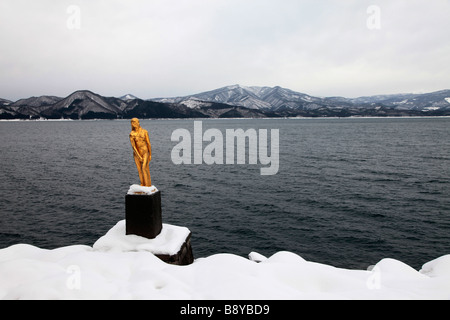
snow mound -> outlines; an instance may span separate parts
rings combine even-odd
[[[93,246],[93,250],[108,252],[147,251],[154,254],[159,254],[176,255],[190,233],[189,229],[185,227],[180,227],[167,224],[163,224],[161,232],[155,239],[149,239],[135,235],[126,235],[126,220],[120,221],[102,237],[95,242]]]
[[[448,277],[450,280],[450,255],[446,255],[441,257],[427,263],[422,266],[421,273],[432,277]]]
[[[64,247],[52,250],[41,249],[30,245],[18,244],[0,250],[0,299],[110,299],[231,300],[364,299],[450,299],[450,254],[426,263],[419,272],[400,261],[392,259],[383,259],[369,270],[350,270],[308,261],[293,253],[284,251],[276,253],[268,258],[256,252],[249,253],[249,259],[231,254],[219,254],[196,259],[192,265],[182,266],[166,264],[151,253],[159,250],[170,251],[172,244],[185,239],[187,228],[164,225],[161,235],[152,240],[136,236],[124,236],[124,221],[120,221],[91,247],[82,245]]]

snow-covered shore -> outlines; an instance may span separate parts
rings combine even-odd
[[[188,266],[169,265],[161,261],[152,252],[155,244],[137,236],[123,236],[124,224],[122,220],[92,246],[77,245],[48,250],[25,244],[18,244],[0,250],[0,299],[138,299],[201,300],[266,300],[321,299],[450,299],[450,254],[426,263],[419,272],[400,261],[388,258],[382,260],[370,270],[355,270],[343,269],[308,261],[291,252],[279,252],[267,258],[255,252],[249,253],[249,259],[231,254],[218,254],[203,258],[197,258],[194,263]],[[169,243],[185,235],[187,228],[164,225],[157,247],[170,247]]]

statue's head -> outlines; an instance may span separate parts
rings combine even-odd
[[[132,120],[131,118],[131,123],[132,129],[138,129],[140,126],[139,119],[135,118],[133,118]]]

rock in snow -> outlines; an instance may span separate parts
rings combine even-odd
[[[157,258],[151,251],[155,249],[152,244],[137,236],[124,236],[121,231],[123,222],[120,222],[92,246],[77,245],[48,250],[25,244],[18,244],[0,250],[0,299],[171,299],[239,300],[344,299],[450,299],[450,254],[426,263],[419,272],[399,261],[392,259],[383,259],[369,270],[349,270],[307,261],[292,252],[279,252],[267,258],[255,252],[250,253],[250,259],[231,254],[218,254],[195,260],[193,264],[186,266],[169,265]],[[174,239],[183,238],[188,229],[165,225],[158,247],[164,247]]]

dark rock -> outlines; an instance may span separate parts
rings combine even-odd
[[[190,233],[181,247],[177,254],[173,255],[166,255],[156,254],[157,257],[163,261],[170,264],[179,265],[188,265],[193,263],[194,261],[194,257],[192,248],[191,243],[191,233]]]

